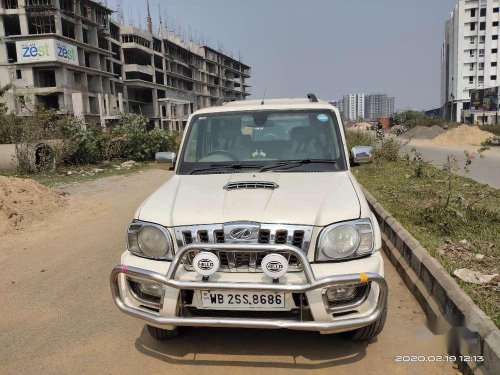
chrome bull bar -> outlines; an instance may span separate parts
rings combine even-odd
[[[267,329],[283,329],[321,331],[333,332],[351,330],[366,326],[376,321],[381,315],[386,303],[388,291],[387,283],[381,275],[374,273],[363,273],[339,275],[316,279],[310,264],[302,250],[290,245],[254,244],[190,244],[180,248],[174,257],[166,275],[143,269],[121,265],[115,267],[112,271],[110,277],[111,290],[114,302],[122,312],[158,326],[232,327]],[[300,321],[281,319],[220,318],[196,317],[166,317],[125,304],[121,297],[118,278],[123,273],[133,278],[156,283],[180,290],[225,290],[282,292],[295,293],[303,293],[322,288],[361,285],[371,282],[379,285],[379,293],[377,302],[375,307],[368,315],[360,317],[342,318],[330,322]],[[306,280],[306,284],[287,284],[271,283],[266,284],[258,283],[234,283],[202,281],[183,281],[174,279],[185,255],[191,251],[210,251],[219,250],[227,252],[242,252],[246,251],[259,252],[291,252],[300,259]]]

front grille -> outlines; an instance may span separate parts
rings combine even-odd
[[[261,224],[258,233],[253,242],[260,244],[288,244],[296,247],[307,253],[309,247],[312,234],[312,227],[289,225]],[[249,252],[245,251],[239,252],[229,252],[216,250],[212,250],[219,258],[221,265],[219,271],[226,272],[261,272],[261,263],[263,259],[270,252]],[[177,227],[175,230],[178,245],[181,246],[196,243],[240,243],[242,242],[228,240],[224,233],[224,226],[222,225],[204,225],[189,227]],[[298,258],[294,255],[288,252],[280,252],[289,261],[289,271],[294,272],[302,271],[302,267]],[[191,251],[186,256],[183,262],[186,269],[192,270],[192,262],[194,258],[199,251]]]

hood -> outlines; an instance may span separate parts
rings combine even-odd
[[[360,218],[360,202],[354,186],[347,172],[295,173],[268,173],[244,173],[201,175],[175,175],[148,198],[139,209],[136,216],[140,220],[157,223],[166,227],[202,224],[211,224],[235,221],[252,221],[266,223],[311,225],[324,226],[335,222]],[[239,181],[264,182],[274,183],[279,186],[274,189],[256,189],[244,188],[232,190],[223,189],[227,184]]]

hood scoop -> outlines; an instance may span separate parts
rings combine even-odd
[[[231,182],[224,186],[225,191],[226,190],[251,189],[267,189],[274,190],[278,188],[280,186],[273,182],[259,181],[239,181],[237,182]]]

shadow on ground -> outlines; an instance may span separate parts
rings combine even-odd
[[[368,343],[345,340],[342,335],[320,335],[319,333],[294,331],[211,328],[183,328],[179,337],[165,341],[157,341],[150,336],[145,325],[135,344],[137,350],[142,353],[153,358],[172,364],[208,366],[259,367],[307,369],[318,369],[349,364],[361,361],[365,356]]]

